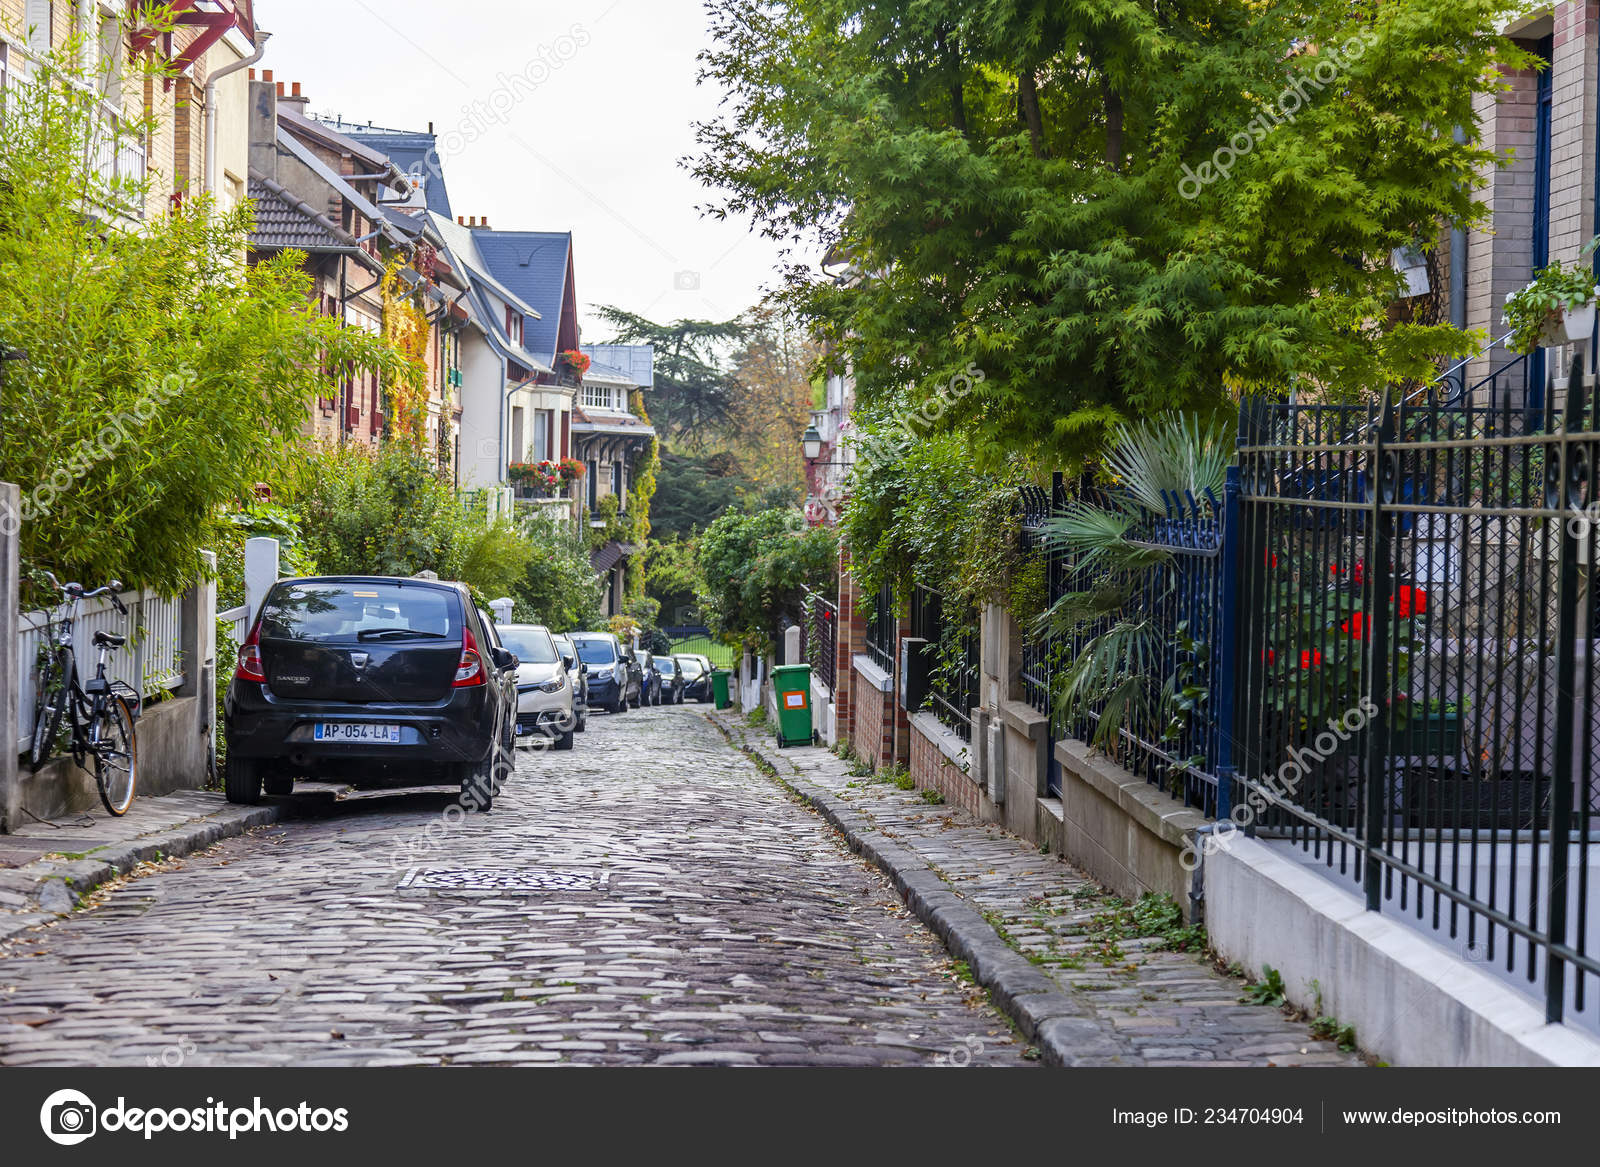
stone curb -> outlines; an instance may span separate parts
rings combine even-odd
[[[770,743],[753,744],[740,726],[708,712],[707,716],[726,736],[779,772],[777,780],[807,802],[844,837],[850,847],[884,872],[918,918],[937,935],[954,957],[965,962],[977,983],[989,991],[995,1004],[1014,1021],[1026,1039],[1037,1046],[1044,1064],[1067,1067],[1089,1059],[1101,1066],[1127,1056],[1131,1052],[1110,1038],[1085,1004],[1065,991],[1007,943],[981,913],[956,892],[913,850],[888,838],[859,811],[807,779]]]
[[[41,859],[0,873],[0,893],[13,893],[3,898],[14,901],[20,892],[21,905],[12,911],[0,912],[0,941],[38,924],[70,913],[82,896],[120,874],[130,871],[139,863],[154,861],[158,856],[181,857],[200,851],[223,839],[238,836],[247,830],[279,821],[282,809],[276,806],[227,806],[213,814],[130,840],[108,844],[92,853],[92,857],[77,860]]]

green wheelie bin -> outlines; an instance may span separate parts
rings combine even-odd
[[[813,743],[813,726],[810,696],[810,664],[777,666],[771,671],[778,710],[778,728],[777,735],[779,747],[808,746]]]

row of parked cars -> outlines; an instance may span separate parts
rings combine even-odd
[[[702,655],[652,655],[603,632],[556,634],[535,624],[497,625],[459,583],[386,577],[321,577],[282,580],[269,591],[240,651],[224,704],[227,745],[225,791],[230,802],[254,803],[262,794],[287,795],[298,777],[337,778],[364,786],[411,785],[430,780],[459,784],[467,809],[488,810],[517,744],[539,744],[570,750],[594,709],[620,713],[632,707],[711,700],[711,662]]]

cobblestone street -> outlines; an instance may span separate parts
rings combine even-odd
[[[0,949],[0,1063],[12,1065],[422,1065],[491,1063],[933,1065],[942,1063],[1029,1066],[1023,1045],[876,869],[851,853],[826,823],[745,759],[691,706],[594,717],[572,752],[526,753],[492,814],[451,822],[445,794],[366,795],[337,802],[326,791],[295,795],[293,818],[98,892],[72,917],[23,933]]]

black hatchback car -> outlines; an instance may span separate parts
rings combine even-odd
[[[330,776],[370,786],[443,782],[459,784],[466,809],[489,810],[496,792],[499,765],[511,756],[516,710],[516,657],[502,647],[463,587],[453,583],[386,577],[322,577],[282,580],[270,590],[243,646],[224,703],[227,750],[225,793],[229,802],[252,803],[262,794],[290,794],[296,776]]]

